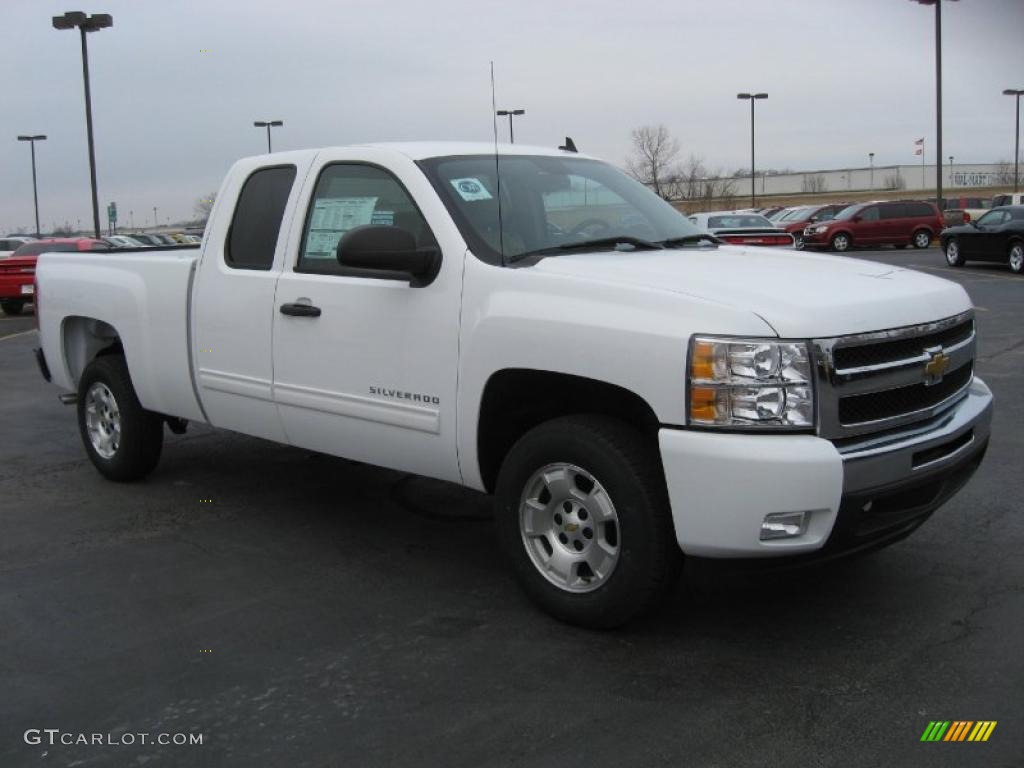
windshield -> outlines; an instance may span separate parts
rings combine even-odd
[[[833,218],[836,220],[843,220],[851,218],[856,212],[860,210],[861,205],[850,205],[838,212]]]
[[[814,208],[808,207],[800,207],[787,212],[782,216],[775,219],[778,221],[786,221],[797,220],[809,217]]]
[[[575,157],[507,155],[500,156],[501,225],[499,234],[495,156],[484,155],[432,158],[419,163],[448,209],[471,250],[483,260],[495,264],[506,263],[536,253],[599,241],[594,248],[615,249],[617,240],[654,243],[701,235],[701,231],[664,200],[624,173],[603,162]]]
[[[773,228],[774,226],[768,219],[760,215],[750,214],[732,214],[726,215],[712,216],[708,218],[708,227],[712,229],[755,228]]]

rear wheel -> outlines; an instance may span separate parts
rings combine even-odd
[[[912,237],[912,242],[915,248],[922,249],[929,247],[931,243],[931,233],[925,230],[917,230]]]
[[[21,300],[5,300],[0,302],[0,307],[6,315],[13,316],[21,315],[25,302]]]
[[[155,468],[161,455],[163,436],[163,422],[160,416],[144,409],[139,402],[131,381],[124,357],[120,355],[106,355],[93,360],[83,372],[78,388],[78,417],[80,433],[88,456],[98,471],[110,480],[129,481],[143,478]]]
[[[850,248],[851,242],[850,236],[845,233],[838,233],[832,237],[830,243],[832,250],[839,252],[845,252]]]
[[[496,488],[496,523],[498,538],[523,588],[540,607],[563,621],[590,628],[616,627],[656,607],[677,577],[682,556],[676,542],[657,448],[627,424],[603,416],[572,416],[551,420],[526,433],[512,448],[501,467]]]
[[[1020,274],[1024,273],[1024,243],[1018,241],[1012,244],[1009,249],[1008,256],[1008,263],[1011,271],[1016,274]]]
[[[804,249],[804,240],[802,235],[794,235],[794,245],[795,249],[800,250]]]
[[[947,262],[950,266],[957,267],[962,267],[966,262],[961,253],[958,240],[954,237],[949,239],[945,244],[944,251]]]

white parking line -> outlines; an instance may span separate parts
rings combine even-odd
[[[907,267],[926,270],[947,272],[970,278],[979,281],[1020,280],[1019,276],[1014,274],[978,273],[957,269],[938,267],[927,265],[908,264]]]
[[[9,339],[17,338],[22,336],[38,332],[34,329],[8,335],[0,336],[0,341],[4,340]]]

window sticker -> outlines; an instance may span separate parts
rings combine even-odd
[[[470,201],[487,200],[492,199],[492,196],[487,190],[483,183],[479,179],[472,177],[465,178],[456,178],[449,181],[464,201]]]
[[[348,197],[346,198],[322,198],[315,201],[306,241],[305,258],[314,259],[334,259],[339,239],[350,229],[372,223],[377,197]]]
[[[370,224],[373,225],[379,225],[394,226],[394,211],[376,210],[372,212]]]

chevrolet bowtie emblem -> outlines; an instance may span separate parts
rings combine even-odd
[[[925,384],[929,386],[936,384],[942,381],[944,374],[948,368],[951,360],[950,356],[944,353],[941,347],[927,350],[925,352],[931,356],[925,367]]]

